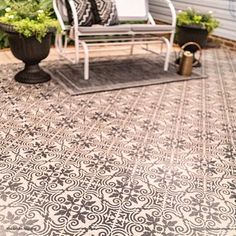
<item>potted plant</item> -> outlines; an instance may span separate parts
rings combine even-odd
[[[219,21],[214,18],[211,11],[210,11],[206,13],[201,13],[191,8],[186,9],[188,10],[180,11],[177,15],[177,40],[179,45],[182,46],[186,43],[189,42],[194,42],[200,45],[201,48],[205,47],[207,40],[208,35],[216,28],[219,26]]]
[[[27,83],[41,83],[50,80],[50,75],[48,74],[39,67],[39,62],[47,57],[49,53],[51,42],[51,37],[52,35],[58,27],[58,21],[52,18],[50,12],[42,8],[41,0],[4,0],[7,6],[5,9],[5,14],[0,17],[0,29],[6,33],[7,33],[11,51],[15,57],[21,60],[25,63],[25,68],[21,71],[15,75],[15,79],[20,82]]]

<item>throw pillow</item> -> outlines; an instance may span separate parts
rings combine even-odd
[[[94,16],[92,8],[92,4],[91,4],[90,0],[74,0],[75,5],[78,18],[79,26],[91,26],[94,22]]]
[[[95,0],[89,0],[91,4],[92,8],[92,10],[94,18],[94,24],[100,24],[101,23],[101,19],[99,14],[98,11],[97,5]]]
[[[119,23],[118,16],[115,2],[113,1],[115,0],[93,0],[91,1],[95,1],[97,9],[98,14],[100,19],[99,19],[100,21],[95,23],[99,23],[107,26],[112,25],[120,24]]]

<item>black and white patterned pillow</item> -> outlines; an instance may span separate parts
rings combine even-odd
[[[115,0],[93,0],[91,1],[95,1],[97,10],[99,17],[99,22],[95,22],[108,26],[111,25],[113,25],[119,24],[119,22],[117,10],[116,5],[114,1]]]
[[[92,7],[91,0],[74,0],[75,5],[78,18],[79,27],[80,26],[91,26],[94,22],[94,16]]]

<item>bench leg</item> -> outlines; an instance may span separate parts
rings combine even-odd
[[[79,63],[79,53],[80,53],[79,49],[79,45],[80,41],[78,36],[75,36],[75,52],[76,50],[75,55],[75,63]]]
[[[134,45],[131,45],[130,51],[130,55],[133,55]]]
[[[80,41],[81,44],[83,48],[84,52],[84,79],[87,80],[89,79],[89,50],[87,45],[86,42],[82,41]]]
[[[134,44],[132,44],[131,43],[130,54],[131,55],[133,55],[134,48]],[[134,42],[134,36],[132,36],[132,43]]]
[[[168,71],[169,63],[170,56],[171,50],[171,46],[170,41],[166,38],[164,37],[162,38],[166,44],[166,56],[164,66],[164,71]]]
[[[67,47],[67,44],[68,40],[66,36],[60,33],[61,34],[56,34],[55,42],[55,46],[57,51],[59,55],[59,56],[63,56],[63,54],[64,54]],[[65,38],[65,43],[63,46],[63,35]]]
[[[60,55],[60,54],[62,51],[62,35],[60,34],[56,34],[55,43],[55,47],[59,55]]]
[[[55,43],[55,47],[57,52],[59,56],[60,59],[61,57],[71,62],[72,63],[76,63],[76,61],[75,60],[70,58],[67,54],[68,39],[67,35],[61,34],[56,34]],[[64,38],[64,45],[63,42],[63,36]]]

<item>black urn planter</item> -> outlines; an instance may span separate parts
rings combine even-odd
[[[51,37],[54,31],[54,30],[49,31],[47,35],[43,38],[41,42],[38,41],[35,36],[27,38],[20,34],[14,31],[12,27],[8,25],[1,24],[0,27],[2,29],[7,33],[11,50],[14,56],[25,63],[25,67],[22,71],[18,72],[15,76],[15,80],[19,82],[24,83],[33,84],[46,82],[50,80],[51,76],[40,68],[39,63],[49,55],[50,48],[51,42]]]
[[[188,25],[184,26],[178,26],[177,31],[177,38],[179,46],[181,47],[185,44],[189,42],[194,42],[198,44],[199,44],[200,47],[203,48],[205,47],[207,42],[208,32],[206,29],[203,29],[198,26],[194,25]],[[199,49],[194,46],[189,46],[190,47],[186,49],[191,52],[194,53]]]

